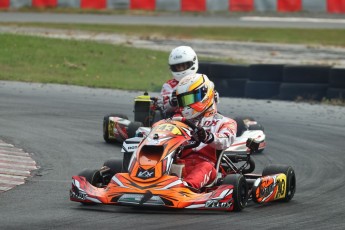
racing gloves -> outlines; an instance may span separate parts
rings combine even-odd
[[[255,138],[248,138],[246,142],[246,146],[252,151],[254,151],[252,152],[258,151],[259,145],[260,147],[260,142],[256,141]]]
[[[204,128],[200,127],[196,127],[198,128],[194,129],[193,135],[192,135],[195,140],[198,141],[208,144],[212,142],[214,140],[214,136],[211,132],[207,131]]]
[[[171,95],[169,102],[172,107],[176,107],[178,105],[177,101],[176,90],[174,90]]]

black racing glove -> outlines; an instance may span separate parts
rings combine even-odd
[[[254,151],[252,152],[258,151],[259,145],[260,147],[260,142],[256,141],[255,138],[248,138],[246,142],[246,146],[251,150]]]
[[[201,127],[196,127],[198,128],[194,129],[193,135],[192,135],[195,140],[200,142],[207,143],[205,144],[211,143],[214,139],[214,137],[212,133],[208,131]]]
[[[169,102],[172,107],[176,107],[178,105],[177,101],[176,90],[174,90],[171,95]]]

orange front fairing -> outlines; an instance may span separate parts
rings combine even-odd
[[[176,121],[162,121],[155,124],[151,132],[140,145],[130,161],[129,168],[130,176],[134,181],[149,182],[157,180],[169,172],[171,164],[174,159],[175,152],[179,146],[190,139],[189,132],[189,127],[183,123]]]
[[[224,185],[220,186],[213,191],[208,193],[193,193],[190,189],[185,187],[179,177],[166,175],[153,183],[145,183],[132,180],[130,176],[126,173],[117,173],[112,179],[106,188],[97,188],[89,184],[84,177],[74,175],[71,192],[71,200],[81,202],[86,202],[120,205],[160,206],[158,207],[176,208],[207,209],[231,211],[233,208],[233,200],[232,196],[233,192],[233,185]]]

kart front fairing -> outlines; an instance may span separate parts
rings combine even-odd
[[[98,188],[91,185],[83,176],[73,176],[72,187],[70,194],[71,200],[84,203],[94,203],[114,205],[154,206],[154,207],[186,209],[205,209],[225,211],[233,211],[233,185],[221,185],[211,192],[205,193],[196,193],[187,188],[177,176],[166,175],[153,183],[144,183],[135,181],[126,173],[119,173],[114,175],[110,183],[104,188]]]

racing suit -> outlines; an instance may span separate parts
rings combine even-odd
[[[170,99],[172,94],[179,82],[175,79],[171,79],[169,80],[163,84],[161,91],[162,100],[164,111],[165,113],[170,114],[177,112],[178,108],[177,106],[173,106],[170,101]]]
[[[213,139],[208,143],[201,143],[197,148],[189,149],[183,151],[181,157],[182,162],[185,164],[185,174],[184,181],[194,188],[199,189],[205,185],[215,180],[217,173],[215,167],[217,161],[216,150],[224,150],[230,146],[233,143],[236,136],[237,128],[237,123],[232,119],[226,117],[216,112],[214,108],[210,111],[206,112],[203,118],[196,122],[196,125],[203,127],[207,131],[213,134]]]

